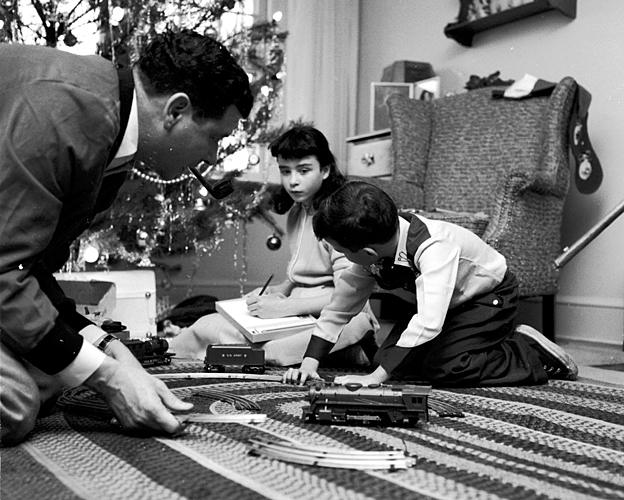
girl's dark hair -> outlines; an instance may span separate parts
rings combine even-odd
[[[136,65],[140,71],[141,79],[149,96],[179,92],[183,92],[189,95],[197,119],[221,119],[229,106],[234,105],[243,117],[247,117],[253,105],[253,100],[248,76],[225,47],[215,39],[190,30],[168,31],[156,35],[142,50]]]
[[[299,159],[308,156],[315,156],[321,167],[329,170],[329,176],[323,180],[321,187],[311,202],[314,209],[318,208],[320,201],[345,183],[346,179],[337,166],[335,158],[324,135],[316,128],[306,125],[298,125],[293,127],[269,144],[269,150],[274,158],[281,157],[288,160]],[[279,191],[273,196],[273,210],[281,215],[289,210],[294,201],[282,186]]]
[[[379,244],[388,242],[395,235],[398,228],[398,211],[396,205],[389,195],[376,186],[362,181],[352,181],[344,184],[321,202],[313,217],[313,228],[317,239],[332,239],[343,247],[356,252],[372,244]]]

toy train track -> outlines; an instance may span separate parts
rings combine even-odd
[[[392,470],[411,468],[415,463],[415,459],[404,452],[392,450],[388,451],[364,451],[348,449],[320,447],[292,441],[274,440],[267,440],[259,438],[249,439],[250,447],[249,454],[261,455],[288,462],[318,466],[337,468],[358,469],[362,470],[371,469],[387,469]]]
[[[247,380],[251,380],[273,382],[282,382],[282,375],[259,374],[239,373],[235,372],[231,373],[227,372],[226,373],[188,372],[173,372],[169,373],[153,373],[152,376],[162,379],[226,379]]]

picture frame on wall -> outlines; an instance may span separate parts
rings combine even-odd
[[[396,93],[404,95],[411,98],[414,97],[414,84],[405,82],[371,82],[370,97],[370,116],[369,127],[371,131],[386,129],[390,127],[390,121],[386,101],[389,96]]]
[[[418,100],[429,100],[436,99],[440,97],[441,89],[441,84],[440,77],[436,76],[428,79],[418,81],[414,83],[414,98]]]

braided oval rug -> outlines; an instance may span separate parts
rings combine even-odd
[[[430,410],[430,422],[412,428],[396,427],[330,426],[302,422],[301,415],[308,398],[305,389],[270,381],[199,379],[167,382],[180,397],[193,401],[198,412],[216,403],[200,396],[202,389],[225,392],[255,402],[268,417],[262,423],[191,423],[182,435],[173,438],[128,436],[101,416],[76,412],[63,407],[38,421],[35,431],[23,445],[1,450],[1,499],[248,499],[263,498],[289,499],[482,499],[493,498],[624,499],[624,388],[580,382],[554,381],[542,386],[440,390],[432,390],[431,400],[463,410],[464,417],[442,417]],[[360,470],[304,465],[250,453],[249,439],[292,439],[307,445],[362,451],[406,450],[414,459],[414,466],[399,470]],[[199,371],[199,365],[160,368],[159,372]],[[82,388],[81,397],[98,399],[97,395]],[[227,402],[220,402],[225,412],[229,411]]]

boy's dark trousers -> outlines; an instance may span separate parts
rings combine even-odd
[[[430,341],[413,348],[404,360],[391,375],[392,379],[400,378],[415,379],[437,386],[518,385],[542,384],[548,380],[537,353],[522,336],[514,332],[518,303],[518,286],[515,276],[508,270],[504,279],[492,292],[476,297],[457,307],[449,310],[441,333]],[[415,310],[398,321],[379,349],[374,359],[377,365],[384,350],[395,345]]]

